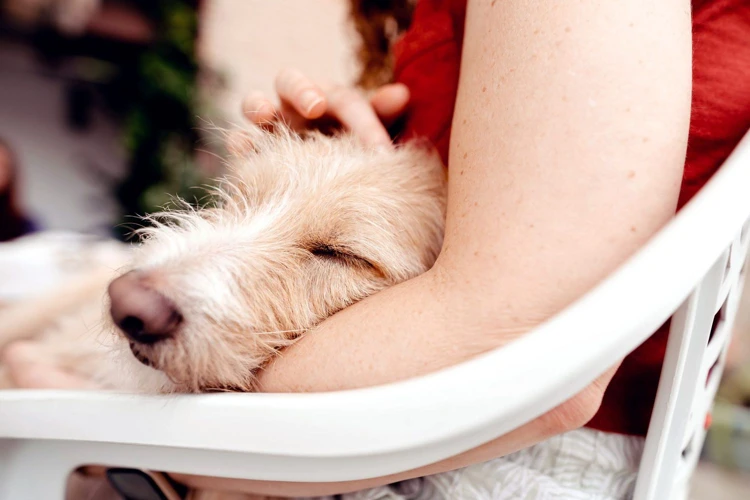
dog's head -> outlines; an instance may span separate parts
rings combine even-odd
[[[144,364],[164,373],[170,381],[168,390],[196,392],[215,390],[252,390],[257,369],[282,348],[327,317],[370,294],[423,273],[433,265],[442,244],[445,204],[445,175],[438,158],[431,151],[412,145],[383,150],[365,149],[348,137],[331,138],[316,134],[304,139],[285,131],[274,134],[254,134],[250,150],[230,161],[231,174],[220,187],[220,203],[212,208],[165,213],[155,227],[145,230],[145,240],[137,252],[132,271],[115,280],[110,287],[112,318],[127,339],[133,355]]]

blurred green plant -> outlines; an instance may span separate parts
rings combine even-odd
[[[199,65],[196,54],[196,43],[198,31],[196,0],[161,0],[157,2],[141,2],[140,6],[153,25],[155,38],[137,60],[132,70],[121,73],[115,85],[119,89],[118,98],[127,100],[118,104],[125,114],[125,142],[130,160],[129,173],[117,190],[117,197],[123,209],[124,220],[132,222],[130,217],[159,211],[174,195],[194,203],[205,195],[205,191],[195,188],[205,182],[196,163],[195,154],[199,139],[198,120],[202,107],[198,90]],[[126,239],[130,224],[119,225],[118,234]]]

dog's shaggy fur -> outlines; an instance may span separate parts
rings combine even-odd
[[[116,330],[107,316],[101,320],[103,287],[96,292],[97,300],[87,299],[78,313],[60,321],[54,328],[16,329],[0,326],[0,344],[21,337],[35,337],[35,342],[22,347],[41,351],[59,367],[91,379],[102,387],[152,392],[253,391],[256,371],[287,345],[337,311],[369,295],[427,271],[435,261],[442,243],[447,179],[439,159],[430,149],[414,144],[393,148],[365,149],[349,136],[327,137],[316,133],[303,138],[282,129],[272,134],[256,131],[248,132],[243,152],[229,160],[230,175],[219,185],[217,206],[198,210],[186,208],[157,215],[151,228],[141,230],[145,238],[124,270],[134,270],[145,285],[170,300],[184,318],[174,336],[150,345],[128,342],[123,335],[107,335]],[[92,334],[81,335],[88,328]]]

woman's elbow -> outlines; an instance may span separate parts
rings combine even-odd
[[[549,424],[557,434],[581,428],[590,422],[600,409],[605,391],[619,365],[619,364],[609,369],[583,390],[565,402],[549,412],[545,416]]]

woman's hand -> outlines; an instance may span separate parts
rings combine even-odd
[[[357,89],[344,86],[321,86],[314,83],[302,73],[292,68],[280,72],[275,81],[275,89],[281,104],[276,107],[263,93],[256,91],[249,93],[243,103],[243,112],[249,121],[259,126],[272,128],[275,122],[281,121],[298,131],[313,129],[328,130],[332,128],[343,128],[351,132],[368,146],[388,145],[392,140],[386,128],[403,114],[409,100],[409,90],[402,84],[388,84],[377,89],[369,98]]]

